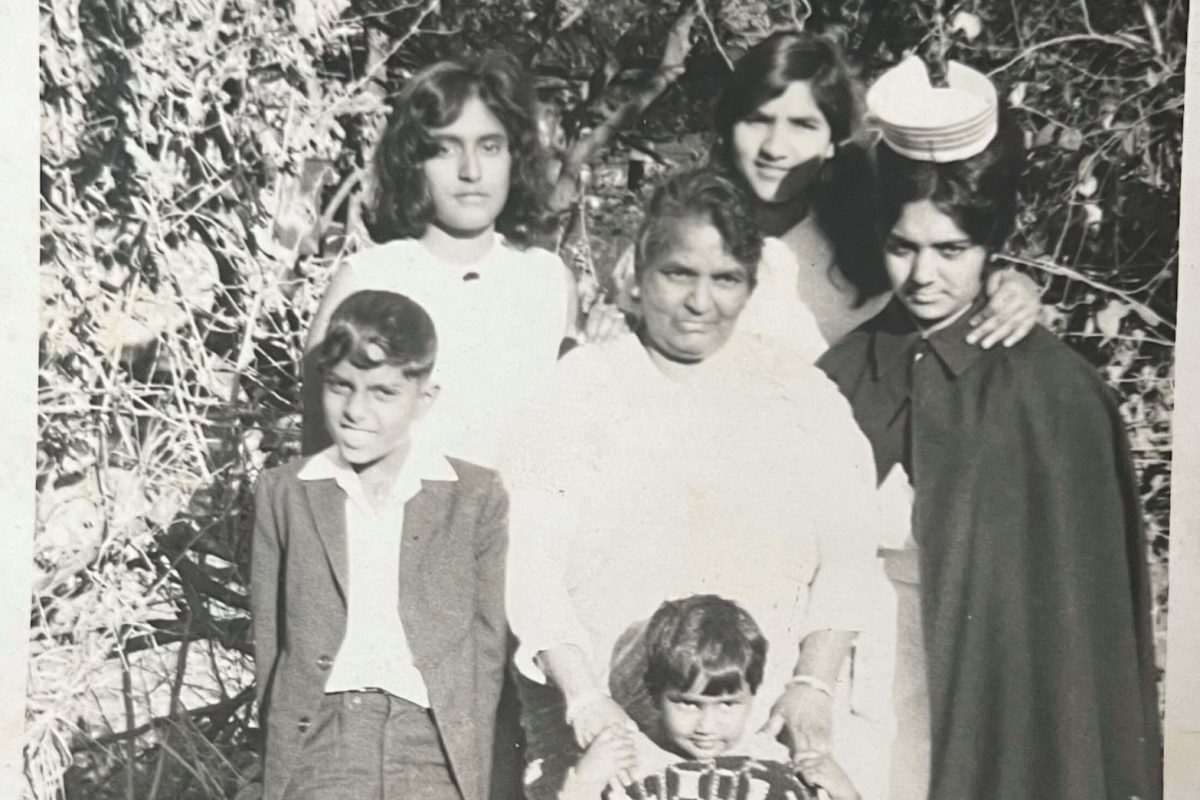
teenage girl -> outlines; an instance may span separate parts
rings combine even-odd
[[[440,338],[437,381],[442,388],[437,408],[424,423],[452,456],[492,467],[499,434],[511,412],[533,396],[555,363],[563,337],[577,337],[574,277],[556,255],[530,244],[545,217],[545,166],[538,135],[532,82],[511,56],[493,53],[473,62],[443,61],[428,68],[405,83],[374,157],[376,192],[371,216],[373,236],[382,243],[351,256],[335,273],[311,323],[306,350],[323,340],[332,310],[348,295],[367,288],[402,293],[428,309]],[[306,357],[304,450],[311,453],[327,444],[319,422],[319,386]],[[587,332],[602,339],[616,317],[600,308],[588,318]]]

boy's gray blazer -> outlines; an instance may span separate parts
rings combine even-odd
[[[486,800],[489,786],[495,716],[504,668],[507,625],[504,610],[504,569],[507,541],[507,497],[495,472],[449,458],[458,481],[427,480],[406,506],[402,544],[399,608],[413,657],[426,682],[435,721],[444,742],[456,781],[465,800]],[[280,799],[301,751],[304,736],[322,700],[326,679],[345,633],[347,572],[345,534],[344,494],[334,479],[300,480],[297,475],[306,459],[264,472],[257,483],[251,578],[252,620],[260,717],[266,733],[264,800]],[[397,599],[380,597],[380,607]]]

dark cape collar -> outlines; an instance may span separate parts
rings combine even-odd
[[[969,344],[965,338],[971,330],[970,320],[984,305],[987,299],[981,296],[971,307],[950,325],[924,338],[915,320],[899,299],[894,298],[884,310],[868,324],[871,335],[868,354],[872,378],[884,388],[892,403],[891,411],[895,414],[910,397],[912,392],[912,365],[919,354],[933,353],[952,381],[971,368],[984,352],[978,344]]]

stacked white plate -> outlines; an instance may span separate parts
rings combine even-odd
[[[965,159],[980,153],[996,135],[998,123],[998,101],[995,88],[986,76],[957,62],[947,64],[947,87],[932,87],[925,64],[914,55],[884,74],[873,84],[867,94],[868,109],[879,125],[886,143],[898,154],[918,160],[945,162]]]

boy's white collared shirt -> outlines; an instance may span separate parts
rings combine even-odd
[[[345,515],[347,570],[347,613],[345,637],[337,654],[324,689],[328,693],[378,687],[419,705],[429,707],[428,689],[413,661],[399,609],[401,546],[406,505],[421,489],[421,480],[454,481],[458,475],[443,455],[415,439],[385,505],[377,510],[370,504],[358,475],[333,446],[312,457],[297,475],[302,480],[334,479],[346,494]]]

